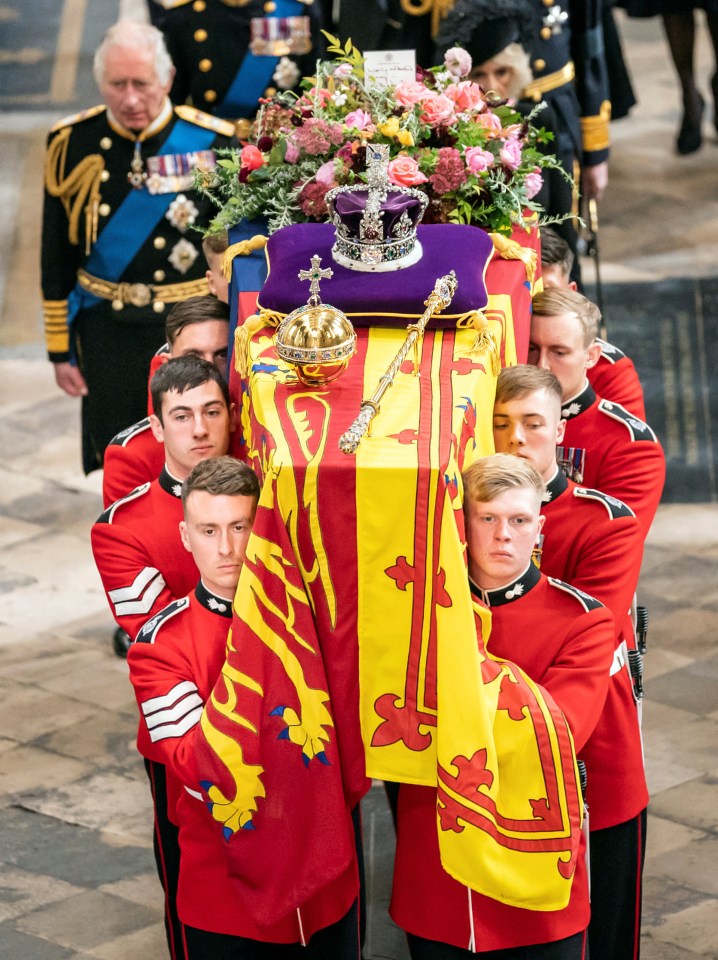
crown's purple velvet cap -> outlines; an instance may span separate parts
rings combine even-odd
[[[322,258],[322,268],[332,267],[333,277],[321,283],[320,294],[322,301],[342,310],[356,326],[405,326],[410,320],[421,316],[425,308],[424,302],[433,288],[436,279],[454,270],[459,281],[452,305],[432,323],[433,327],[455,327],[456,318],[470,311],[485,308],[489,300],[484,281],[485,268],[493,252],[493,244],[487,233],[478,227],[450,224],[420,225],[416,230],[424,252],[421,260],[409,267],[385,273],[357,273],[336,263],[330,256],[336,233],[332,224],[295,224],[280,229],[269,238],[266,250],[270,271],[258,299],[260,308],[286,314],[306,303],[309,295],[307,282],[298,280],[298,271],[307,269],[314,253]]]
[[[389,191],[385,201],[380,205],[383,212],[382,222],[384,229],[384,239],[395,239],[393,228],[405,211],[411,219],[412,223],[416,224],[423,212],[423,207],[419,199],[399,191]],[[353,238],[358,238],[360,224],[365,211],[367,200],[367,190],[342,193],[337,194],[334,203],[334,208],[338,216]]]

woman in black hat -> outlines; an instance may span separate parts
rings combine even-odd
[[[526,0],[460,0],[443,23],[437,39],[437,62],[441,59],[446,50],[455,44],[462,47],[470,54],[473,64],[469,79],[479,83],[485,92],[494,91],[498,99],[514,101],[516,109],[527,116],[537,105],[523,95],[533,79],[528,50],[533,23],[531,7]],[[576,163],[576,137],[549,101],[532,122],[553,135],[554,139],[546,144],[545,153],[556,155],[567,173],[574,175]],[[571,184],[557,169],[543,170],[544,185],[536,198],[548,217],[571,217],[576,205],[576,197]],[[576,255],[578,238],[571,218],[554,226]],[[579,259],[575,255],[571,279],[580,284]],[[576,103],[575,115],[577,119],[579,110]]]

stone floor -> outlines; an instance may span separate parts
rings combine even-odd
[[[71,109],[60,94],[11,102],[1,93],[0,261],[0,546],[0,955],[17,960],[89,959],[134,960],[165,956],[160,891],[152,866],[149,795],[133,745],[135,709],[124,666],[110,651],[111,621],[90,554],[87,530],[100,509],[100,476],[83,477],[79,471],[78,404],[56,391],[41,345],[37,283],[37,243],[43,136],[51,121]],[[715,503],[661,506],[648,542],[640,595],[651,611],[644,722],[651,800],[647,858],[643,957],[647,960],[692,960],[718,954],[718,508]],[[610,191],[601,208],[603,276],[612,282],[718,274],[718,147],[706,120],[706,143],[700,153],[682,160],[672,155],[672,142],[679,119],[678,99],[659,26],[652,21],[625,23],[627,50],[641,102],[630,119],[615,125]],[[400,934],[384,919],[391,836],[381,794],[373,794],[365,812],[371,902],[366,956],[400,959],[407,955]],[[72,16],[86,17],[88,26],[76,43],[90,43],[102,16],[112,18],[119,6],[109,0],[64,0],[64,45]],[[699,62],[704,89],[713,66],[702,31]],[[0,26],[19,16],[24,4],[0,3]]]

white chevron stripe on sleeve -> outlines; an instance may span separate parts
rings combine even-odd
[[[196,692],[185,696],[175,705],[166,709],[145,716],[145,721],[149,730],[164,723],[169,723],[179,720],[198,705],[202,706],[203,702]]]
[[[162,575],[154,568],[146,567],[138,576],[131,587],[127,587],[108,592],[108,595],[113,603],[116,616],[148,613],[165,586],[165,581]],[[148,573],[152,577],[147,580]],[[122,596],[112,596],[118,594]]]
[[[155,742],[173,737],[180,737],[193,727],[198,724],[202,714],[203,708],[201,702],[192,712],[188,714],[181,720],[176,723],[163,725],[149,731],[151,741]]]
[[[198,688],[194,683],[188,680],[183,680],[174,686],[167,694],[145,700],[141,705],[142,712],[146,716],[155,712],[172,706],[189,693],[196,693]]]

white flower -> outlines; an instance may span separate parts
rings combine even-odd
[[[336,91],[332,96],[331,99],[334,104],[338,106],[342,106],[346,103],[348,98],[346,94],[340,91]]]

